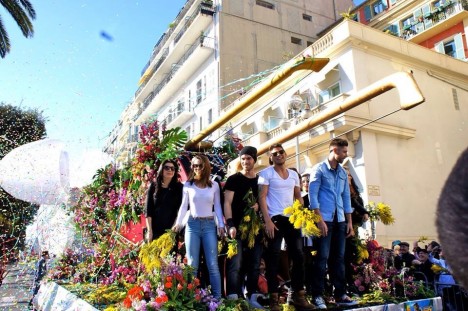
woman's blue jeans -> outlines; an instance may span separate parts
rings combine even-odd
[[[189,217],[185,231],[185,235],[186,253],[188,264],[194,268],[194,273],[197,273],[199,266],[200,251],[201,245],[203,245],[204,253],[209,275],[212,293],[215,298],[221,298],[221,277],[218,264],[217,229],[214,219],[198,218]]]

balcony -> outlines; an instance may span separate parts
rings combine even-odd
[[[247,146],[258,146],[266,142],[269,138],[267,133],[263,131],[259,131],[251,135],[247,138],[243,140],[243,145]]]
[[[189,48],[176,63],[172,64],[171,69],[164,77],[160,83],[156,85],[152,91],[142,104],[136,118],[136,123],[140,124],[147,118],[158,111],[165,103],[169,101],[172,95],[180,90],[188,79],[192,76],[203,62],[213,53],[214,47],[214,38],[210,38],[202,36],[192,45]]]
[[[420,17],[420,19],[413,24],[404,26],[403,28],[401,37],[406,40],[418,44],[433,37],[446,29],[451,27],[461,22],[468,17],[468,4],[465,4],[461,1],[449,1],[443,7],[435,8],[432,12]]]
[[[162,122],[166,125],[168,129],[178,127],[180,127],[187,122],[195,115],[193,111],[190,109],[186,109],[185,105],[181,105],[183,106],[178,106],[178,109],[177,109],[168,115]]]
[[[142,76],[143,82],[139,89],[135,92],[135,101],[142,101],[142,99],[147,97],[160,82],[158,81],[165,78],[164,74],[172,70],[172,65],[178,61],[186,51],[188,46],[193,45],[193,41],[198,41],[200,36],[212,22],[215,10],[205,4],[197,6],[191,10],[184,11],[184,14],[192,14],[182,18],[180,12],[176,19],[178,25],[172,26],[175,22],[171,24],[172,28],[165,34],[164,39],[161,39],[157,46],[157,53],[153,53],[148,68],[153,68],[150,70],[146,70],[147,77]],[[194,1],[187,1],[186,6],[192,5]]]

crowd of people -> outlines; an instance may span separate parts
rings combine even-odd
[[[348,237],[354,236],[353,209],[360,215],[359,224],[368,219],[357,189],[350,190],[348,179],[349,173],[340,165],[347,156],[347,141],[337,137],[330,142],[328,158],[314,167],[312,173],[302,176],[292,169],[286,167],[286,153],[281,144],[272,145],[269,150],[269,167],[256,173],[257,149],[250,146],[244,147],[239,153],[241,171],[229,176],[223,187],[210,179],[211,168],[208,158],[203,155],[197,155],[192,158],[190,176],[183,186],[177,179],[177,162],[165,161],[160,166],[155,182],[150,186],[147,197],[146,215],[149,241],[156,239],[168,229],[178,232],[184,232],[187,262],[199,273],[201,256],[205,262],[213,295],[217,298],[225,297],[231,299],[246,298],[253,307],[264,308],[258,299],[268,293],[269,310],[281,310],[282,294],[287,287],[286,301],[300,310],[327,309],[324,297],[326,273],[330,274],[334,289],[334,302],[339,305],[350,306],[358,304],[347,295],[345,267],[346,263],[345,248]],[[313,239],[303,237],[300,229],[296,229],[283,212],[286,207],[292,206],[296,199],[322,217],[318,225],[322,237]],[[246,208],[251,209],[261,218],[264,229],[256,237],[253,246],[241,238],[240,225],[245,215]],[[217,240],[226,236],[237,241],[237,254],[226,260],[225,269],[220,274]],[[249,194],[258,199],[248,207],[246,199]],[[317,256],[311,255],[312,246]],[[312,301],[307,300],[307,296],[312,296]]]
[[[160,165],[155,179],[151,184],[147,193],[145,213],[146,219],[146,241],[151,242],[170,229],[184,236],[186,261],[194,270],[194,274],[202,275],[215,298],[237,299],[244,298],[255,308],[262,309],[268,305],[271,311],[283,310],[279,304],[287,302],[299,310],[327,309],[327,304],[332,300],[336,305],[349,307],[358,304],[351,296],[353,280],[353,269],[358,251],[355,241],[358,228],[370,218],[351,173],[341,165],[346,158],[348,142],[337,137],[330,142],[328,158],[314,166],[310,172],[301,176],[296,170],[286,167],[286,152],[280,143],[269,147],[269,166],[257,173],[255,166],[257,159],[256,147],[246,146],[239,153],[241,170],[227,178],[223,187],[218,181],[212,180],[210,161],[205,155],[197,154],[191,159],[191,170],[187,181],[182,185],[178,173],[179,169],[178,160],[165,160]],[[455,282],[438,243],[434,241],[422,248],[415,242],[411,254],[409,242],[393,241],[388,264],[425,282],[441,295]],[[292,206],[295,199],[321,217],[317,225],[322,235],[312,238],[303,236],[300,228],[296,229],[283,212],[286,207]],[[240,227],[247,210],[254,213],[261,219],[263,227],[252,244],[242,238]],[[237,253],[220,265],[218,249],[218,240],[226,237],[237,240]],[[47,254],[43,254],[37,271],[35,294],[46,269]],[[437,277],[431,268],[434,263],[445,269]],[[246,200],[249,195],[254,201]],[[327,287],[326,280],[332,285]]]

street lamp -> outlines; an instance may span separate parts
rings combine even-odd
[[[291,109],[293,112],[294,125],[297,125],[299,122],[308,118],[311,116],[311,109],[309,104],[305,103],[301,96],[295,93],[290,99],[287,104],[288,110]],[[296,167],[299,173],[300,171],[300,156],[299,158],[300,151],[299,140],[299,136],[295,136],[295,153]],[[285,131],[289,129],[291,125],[291,121],[285,117],[283,120],[281,120],[279,125],[281,129],[285,130]]]

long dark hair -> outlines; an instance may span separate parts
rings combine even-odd
[[[174,166],[175,170],[173,178],[172,178],[168,187],[171,188],[175,186],[179,181],[179,168],[177,160],[173,159],[167,159],[162,162],[157,172],[156,179],[155,189],[154,193],[154,197],[156,197],[158,191],[162,188],[163,178],[163,170],[164,166],[168,163],[172,163]]]

